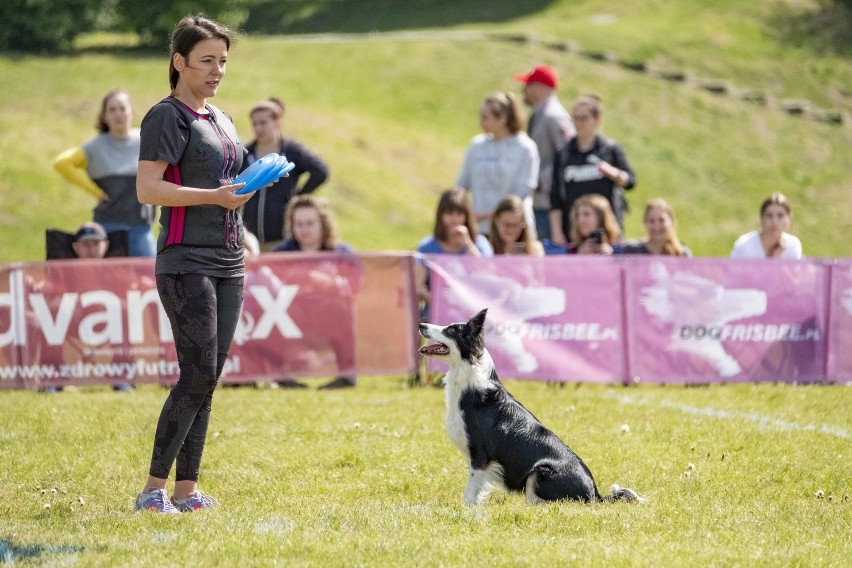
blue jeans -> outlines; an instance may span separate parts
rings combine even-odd
[[[534,214],[538,239],[542,240],[546,239],[550,240],[551,238],[550,220],[549,218],[550,210],[534,209]]]
[[[156,241],[151,230],[151,226],[144,224],[137,224],[133,225],[110,222],[106,222],[101,224],[107,232],[116,231],[128,231],[128,256],[133,257],[152,257],[156,256]]]

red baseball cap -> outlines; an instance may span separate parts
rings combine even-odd
[[[559,81],[557,73],[550,67],[545,65],[538,65],[533,68],[533,70],[525,74],[516,74],[515,79],[520,82],[525,83],[530,83],[537,82],[545,85],[553,89],[556,89]]]

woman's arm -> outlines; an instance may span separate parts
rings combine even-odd
[[[137,197],[140,203],[154,205],[174,207],[211,204],[234,210],[249,200],[254,193],[240,195],[233,192],[241,188],[245,184],[225,185],[215,189],[205,189],[180,186],[163,179],[163,175],[169,164],[162,160],[156,161],[140,160],[137,175]]]
[[[54,161],[54,169],[67,181],[72,184],[81,188],[88,193],[99,199],[105,198],[106,194],[103,191],[92,179],[88,174],[87,169],[87,158],[82,146],[77,146],[66,151],[57,156]]]
[[[296,163],[304,170],[308,177],[304,182],[302,186],[296,189],[296,193],[311,193],[328,180],[329,168],[328,164],[317,155],[303,147],[299,146],[299,152],[296,157],[300,160]]]
[[[527,253],[531,256],[541,257],[545,256],[545,253],[542,242],[539,240],[532,240],[531,250]]]
[[[538,184],[538,179],[540,163],[540,158],[536,145],[529,139],[530,145],[521,144],[518,149],[521,154],[519,162],[519,166],[514,179],[513,185],[510,189],[511,193],[523,199],[533,195]],[[527,139],[525,135],[523,139]]]
[[[605,161],[599,162],[599,169],[601,173],[613,181],[614,184],[627,190],[632,189],[636,183],[636,178],[635,174],[630,166],[623,148],[619,144],[614,144],[612,150],[613,154],[612,164]]]

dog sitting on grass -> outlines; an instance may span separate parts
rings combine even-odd
[[[509,393],[500,382],[491,357],[485,347],[483,330],[487,310],[482,310],[467,322],[442,326],[419,324],[420,334],[431,342],[419,350],[421,354],[443,361],[450,367],[444,378],[447,411],[446,422],[449,436],[468,461],[469,473],[463,496],[464,505],[476,505],[484,502],[494,488],[524,493],[528,502],[535,503],[568,499],[591,503],[598,501],[617,501],[641,502],[645,500],[632,490],[614,485],[610,495],[603,497],[599,493],[592,475],[585,463],[573,451]]]

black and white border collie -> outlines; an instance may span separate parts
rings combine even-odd
[[[633,491],[614,485],[609,496],[601,497],[588,467],[573,451],[509,393],[499,381],[492,359],[484,345],[483,329],[487,310],[482,310],[467,322],[451,324],[445,327],[420,323],[420,334],[431,342],[420,348],[420,353],[443,361],[451,367],[444,377],[447,412],[446,421],[449,436],[468,461],[469,473],[463,496],[464,505],[482,504],[494,488],[524,493],[528,502],[535,503],[567,499],[589,502],[622,500],[627,501],[645,501]]]

